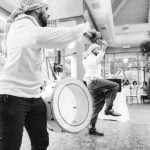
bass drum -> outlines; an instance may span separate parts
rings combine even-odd
[[[93,106],[92,102],[92,98],[87,88],[86,87],[80,80],[72,78],[67,78],[69,79],[64,79],[62,80],[54,86],[53,87],[47,86],[45,90],[45,91],[42,92],[42,97],[47,107],[47,125],[50,130],[57,132],[64,132],[77,133],[84,129],[90,122],[92,115]]]

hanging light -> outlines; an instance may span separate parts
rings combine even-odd
[[[124,63],[128,63],[128,58],[124,58],[123,61]]]
[[[75,47],[76,43],[76,41],[72,41],[74,42],[71,42],[68,46],[69,49],[73,49]]]

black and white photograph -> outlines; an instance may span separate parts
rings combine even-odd
[[[0,150],[150,150],[150,0],[0,0]]]

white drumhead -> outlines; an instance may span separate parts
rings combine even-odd
[[[84,84],[79,80],[77,79],[70,78],[68,79],[64,79],[59,82],[55,88],[55,92],[53,94],[53,100],[52,104],[53,110],[53,114],[55,119],[62,129],[68,132],[75,133],[79,132],[85,128],[89,123],[91,119],[92,113],[92,99],[90,94],[88,90]]]

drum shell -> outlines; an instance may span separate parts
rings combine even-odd
[[[55,87],[47,87],[47,89],[42,94],[42,96],[46,105],[47,109],[47,124],[49,129],[54,131],[57,132],[64,132],[77,133],[84,129],[89,123],[92,116],[93,105],[91,96],[87,88],[86,87],[80,80],[76,79],[68,78],[70,79],[65,79],[60,81]],[[63,107],[64,103],[68,104],[69,101],[73,99],[74,99],[75,106],[72,106],[72,109],[66,107]],[[73,117],[75,113],[74,121],[71,116],[70,119],[65,119],[67,113],[69,114],[73,114]],[[67,109],[65,110],[67,111],[68,108],[68,113],[63,110]],[[70,113],[69,109],[71,110],[71,113]],[[70,93],[69,95],[67,94]],[[70,106],[73,104],[69,105]]]
[[[46,86],[44,91],[41,93],[41,95],[46,105],[47,111],[47,128],[52,131],[57,132],[64,132],[64,131],[59,125],[55,119],[53,112],[53,108],[52,104],[53,102],[53,98],[54,90],[55,86],[47,85],[49,86]]]

